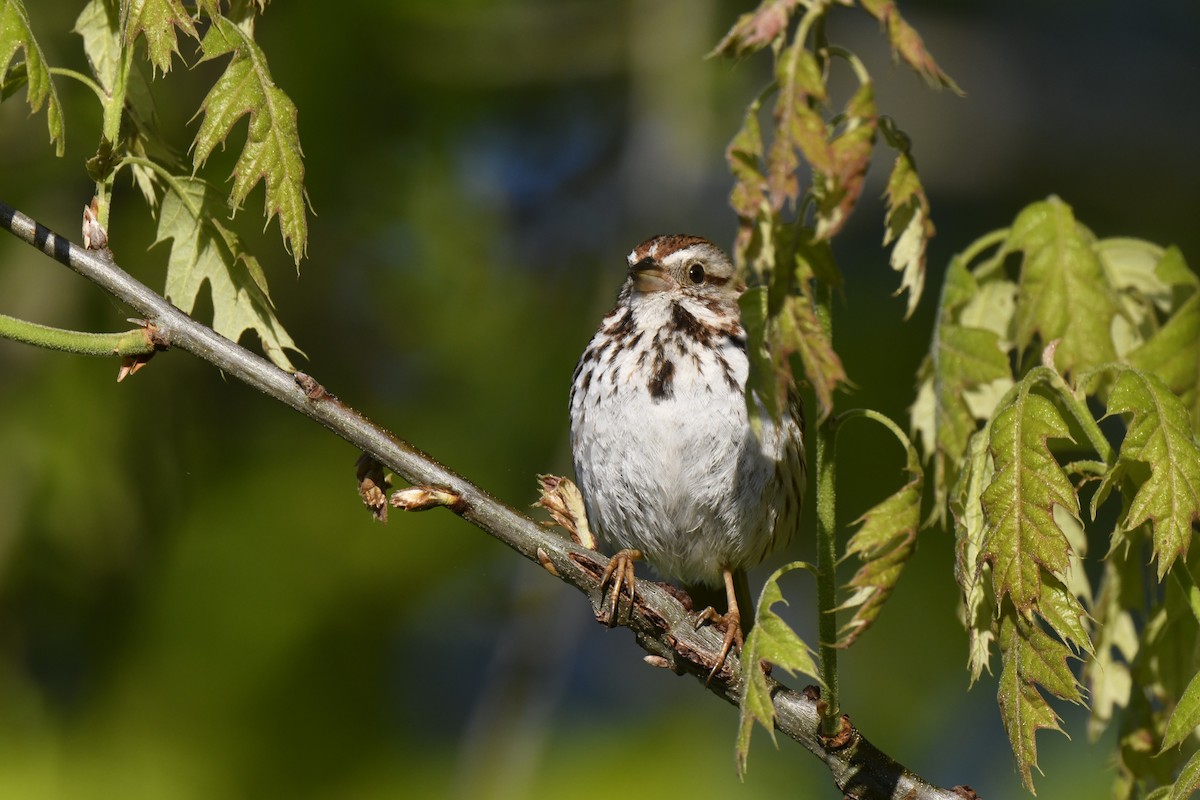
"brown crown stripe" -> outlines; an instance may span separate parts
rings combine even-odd
[[[629,257],[629,264],[636,264],[647,259],[661,260],[670,253],[699,244],[712,244],[706,239],[695,235],[674,234],[670,235],[661,235],[650,238],[635,247]]]

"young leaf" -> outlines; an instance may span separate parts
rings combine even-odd
[[[998,414],[991,426],[990,446],[996,472],[981,498],[986,524],[982,558],[992,565],[994,593],[998,602],[1008,595],[1021,614],[1027,614],[1042,593],[1041,568],[1061,576],[1069,565],[1070,545],[1054,518],[1054,507],[1059,506],[1078,517],[1078,499],[1069,480],[1048,449],[1048,438],[1069,438],[1069,428],[1053,404],[1048,400],[1029,391],[1030,382],[1028,377],[1013,402]]]
[[[753,53],[774,42],[786,33],[790,16],[803,0],[764,0],[753,12],[742,14],[735,23],[709,55],[718,55],[740,57]]]
[[[961,95],[962,91],[957,85],[938,65],[925,47],[922,39],[915,29],[905,21],[899,13],[894,0],[860,0],[861,6],[879,20],[886,30],[894,52],[922,77],[933,88],[946,87]]]
[[[833,167],[833,157],[827,139],[826,125],[815,105],[826,99],[826,90],[816,56],[805,48],[804,40],[799,37],[783,51],[776,63],[776,78],[780,87],[775,109],[776,128],[774,140],[767,156],[767,179],[771,204],[774,211],[780,211],[788,201],[795,201],[799,193],[798,170],[800,166],[799,154],[803,154],[815,174],[829,174]]]
[[[842,130],[828,145],[831,164],[828,172],[814,172],[814,194],[817,200],[816,239],[822,241],[830,239],[840,231],[850,215],[861,194],[866,173],[873,149],[877,124],[877,113],[872,86],[869,82],[862,84],[848,102],[843,117]]]
[[[1158,560],[1158,577],[1160,582],[1176,558],[1186,554],[1193,532],[1193,523],[1200,518],[1200,448],[1186,409],[1165,383],[1155,375],[1128,369],[1121,373],[1110,391],[1107,414],[1132,414],[1132,420],[1120,450],[1117,464],[1103,484],[1109,485],[1120,476],[1128,474],[1136,462],[1149,467],[1149,474],[1137,489],[1122,524],[1124,531],[1150,521],[1152,528],[1153,553]]]
[[[1070,651],[1063,643],[1048,635],[1035,621],[1024,619],[1009,606],[1001,616],[999,638],[1003,661],[997,696],[1002,719],[1025,787],[1035,795],[1031,770],[1038,767],[1035,735],[1039,729],[1061,730],[1058,716],[1048,704],[1035,684],[1040,685],[1055,696],[1076,703],[1083,701],[1078,685],[1067,663]]]
[[[62,108],[42,52],[33,35],[27,13],[21,0],[0,0],[0,91],[0,96],[8,96],[9,83],[16,82],[20,64],[10,72],[9,66],[19,50],[24,52],[24,79],[27,83],[27,101],[31,113],[37,113],[43,105],[47,105],[47,123],[50,141],[55,147],[56,156],[62,157],[65,146],[65,138]]]
[[[121,5],[125,16],[123,23],[127,45],[132,47],[143,33],[147,44],[147,54],[155,68],[165,73],[170,71],[172,56],[179,51],[175,28],[179,28],[193,38],[197,38],[197,33],[193,20],[180,0],[129,0]]]
[[[247,252],[237,235],[218,221],[228,208],[212,186],[197,178],[177,177],[168,182],[168,190],[162,201],[156,243],[172,240],[164,296],[186,313],[190,313],[204,282],[209,282],[214,312],[213,329],[236,342],[245,330],[251,329],[259,335],[265,354],[276,364],[289,372],[295,371],[284,351],[288,349],[300,352],[277,318],[267,290],[265,277],[257,260]]]
[[[306,196],[303,183],[304,170],[297,126],[297,111],[291,100],[271,79],[264,54],[246,32],[223,17],[217,17],[201,42],[201,62],[232,53],[230,62],[201,105],[204,117],[194,142],[194,163],[199,170],[218,144],[223,143],[238,120],[245,114],[251,115],[246,144],[234,167],[231,202],[235,209],[240,207],[251,190],[263,179],[266,185],[264,214],[268,222],[278,213],[281,233],[297,264],[304,257],[307,241]]]
[[[775,713],[766,676],[760,664],[763,660],[770,662],[794,675],[798,672],[809,676],[821,683],[813,652],[771,608],[778,602],[786,603],[778,584],[779,579],[786,573],[799,568],[811,568],[803,562],[792,562],[776,570],[767,581],[756,605],[755,624],[745,642],[741,657],[743,690],[740,702],[740,716],[736,747],[738,776],[744,776],[747,764],[749,745],[754,723],[758,722],[770,732],[773,742]]]
[[[1017,342],[1021,348],[1029,346],[1036,334],[1044,345],[1059,339],[1055,357],[1056,367],[1064,374],[1092,369],[1115,360],[1116,354],[1112,338],[1112,322],[1119,310],[1119,305],[1094,249],[1092,235],[1076,223],[1070,208],[1055,196],[1027,207],[1018,215],[1010,232],[1007,249],[1024,251],[1016,316]]]
[[[909,481],[896,492],[863,514],[856,522],[861,525],[847,543],[844,557],[858,556],[862,564],[846,586],[856,591],[838,610],[856,609],[851,620],[843,625],[837,647],[849,647],[867,630],[877,617],[894,588],[904,566],[915,549],[917,532],[920,522],[921,490],[924,478],[917,451],[895,424],[885,418],[876,419],[890,429],[905,448]]]
[[[935,231],[931,220],[929,203],[910,155],[902,151],[897,157],[888,180],[886,195],[888,208],[885,220],[884,247],[895,241],[890,258],[891,267],[902,274],[901,284],[896,294],[908,291],[906,318],[912,315],[922,294],[925,276],[927,246]]]
[[[950,507],[955,521],[956,553],[955,577],[963,595],[963,621],[969,636],[968,666],[972,686],[987,668],[990,674],[990,646],[996,635],[993,626],[994,602],[986,583],[987,566],[982,559],[985,525],[981,499],[984,488],[990,483],[994,470],[988,449],[989,429],[985,428],[972,436],[968,444],[964,467],[950,497]]]
[[[774,320],[776,324],[772,339],[772,353],[778,364],[794,353],[798,354],[804,366],[805,374],[817,398],[820,418],[826,417],[833,408],[833,393],[838,386],[847,383],[848,379],[841,361],[818,320],[811,301],[803,295],[790,295],[785,300],[784,310]],[[778,375],[782,369],[781,364],[775,368]]]
[[[756,100],[748,109],[741,128],[727,147],[726,158],[736,182],[730,196],[730,205],[740,218],[746,220],[754,218],[763,206],[765,199],[766,183],[760,167],[763,151],[763,146],[758,116],[760,103]]]

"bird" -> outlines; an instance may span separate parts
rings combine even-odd
[[[803,411],[793,385],[777,421],[759,395],[745,392],[750,365],[738,301],[745,290],[728,255],[704,237],[678,234],[651,237],[628,253],[626,274],[615,303],[584,350],[573,375],[569,402],[571,447],[577,484],[584,499],[588,525],[603,546],[615,551],[601,579],[602,590],[612,589],[613,620],[623,584],[632,597],[635,561],[644,560],[661,576],[681,583],[688,593],[725,594],[725,612],[710,606],[698,613],[697,626],[707,620],[725,631],[709,680],[718,672],[735,644],[740,650],[754,620],[745,571],[786,545],[798,526],[806,479]]]

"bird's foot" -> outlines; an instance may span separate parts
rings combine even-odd
[[[739,610],[735,607],[723,614],[719,613],[711,605],[698,613],[696,628],[707,622],[716,627],[725,631],[722,646],[718,653],[713,666],[706,680],[706,686],[710,683],[715,675],[722,670],[729,653],[735,648],[740,652],[744,644],[744,640],[741,625],[741,618]]]
[[[630,609],[635,601],[635,583],[634,562],[643,559],[641,551],[634,549],[622,549],[611,557],[600,578],[600,588],[602,593],[606,593],[612,601],[602,603],[598,619],[611,627],[617,625],[620,596],[623,589],[628,593]]]

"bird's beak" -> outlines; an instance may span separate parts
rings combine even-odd
[[[657,261],[647,258],[633,264],[630,268],[630,275],[633,279],[635,288],[639,293],[649,293],[666,290],[668,287],[666,273],[662,266]]]

